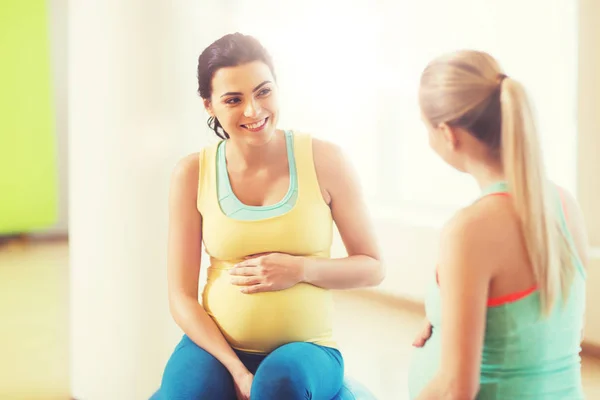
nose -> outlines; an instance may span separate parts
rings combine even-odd
[[[256,99],[251,99],[253,100],[248,101],[244,110],[244,116],[248,118],[253,118],[257,116],[259,114],[260,108],[259,104],[254,100]]]

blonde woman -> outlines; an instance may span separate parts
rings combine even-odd
[[[410,397],[417,400],[436,399],[583,399],[580,370],[580,345],[585,299],[586,235],[580,207],[570,194],[548,181],[544,171],[539,141],[523,85],[505,74],[491,55],[476,51],[459,51],[435,59],[425,69],[421,78],[419,100],[424,122],[428,129],[430,145],[440,157],[454,168],[473,176],[481,189],[481,196],[451,219],[443,230],[438,264],[426,302],[427,324],[414,344],[416,349],[409,379]]]

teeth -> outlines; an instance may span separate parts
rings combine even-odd
[[[264,124],[266,120],[264,118],[262,121],[252,124],[244,125],[248,128],[251,129],[255,129],[259,128]]]

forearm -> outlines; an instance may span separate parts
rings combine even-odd
[[[181,297],[172,301],[171,312],[176,322],[189,338],[200,347],[212,355],[220,361],[234,377],[248,371],[245,367],[224,337],[220,330],[196,299]]]
[[[323,258],[303,258],[303,281],[317,286],[329,289],[347,289],[374,286],[378,285],[383,279],[384,273],[381,261],[365,255],[355,255],[349,257],[333,259]]]

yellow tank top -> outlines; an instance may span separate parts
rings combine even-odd
[[[298,179],[298,197],[294,206],[283,214],[259,220],[236,220],[224,214],[218,202],[216,164],[217,145],[205,148],[200,153],[200,168],[197,206],[203,220],[202,235],[206,252],[210,257],[210,265],[207,271],[207,280],[202,296],[203,307],[215,322],[233,348],[248,352],[265,354],[284,344],[292,342],[310,342],[325,346],[336,347],[332,332],[333,312],[333,299],[330,291],[304,282],[282,291],[251,294],[242,294],[239,287],[231,284],[228,270],[247,255],[268,252],[278,252],[307,257],[330,257],[333,222],[330,209],[323,199],[318,182],[313,157],[311,135],[295,133],[293,137],[294,143],[293,147]]]

